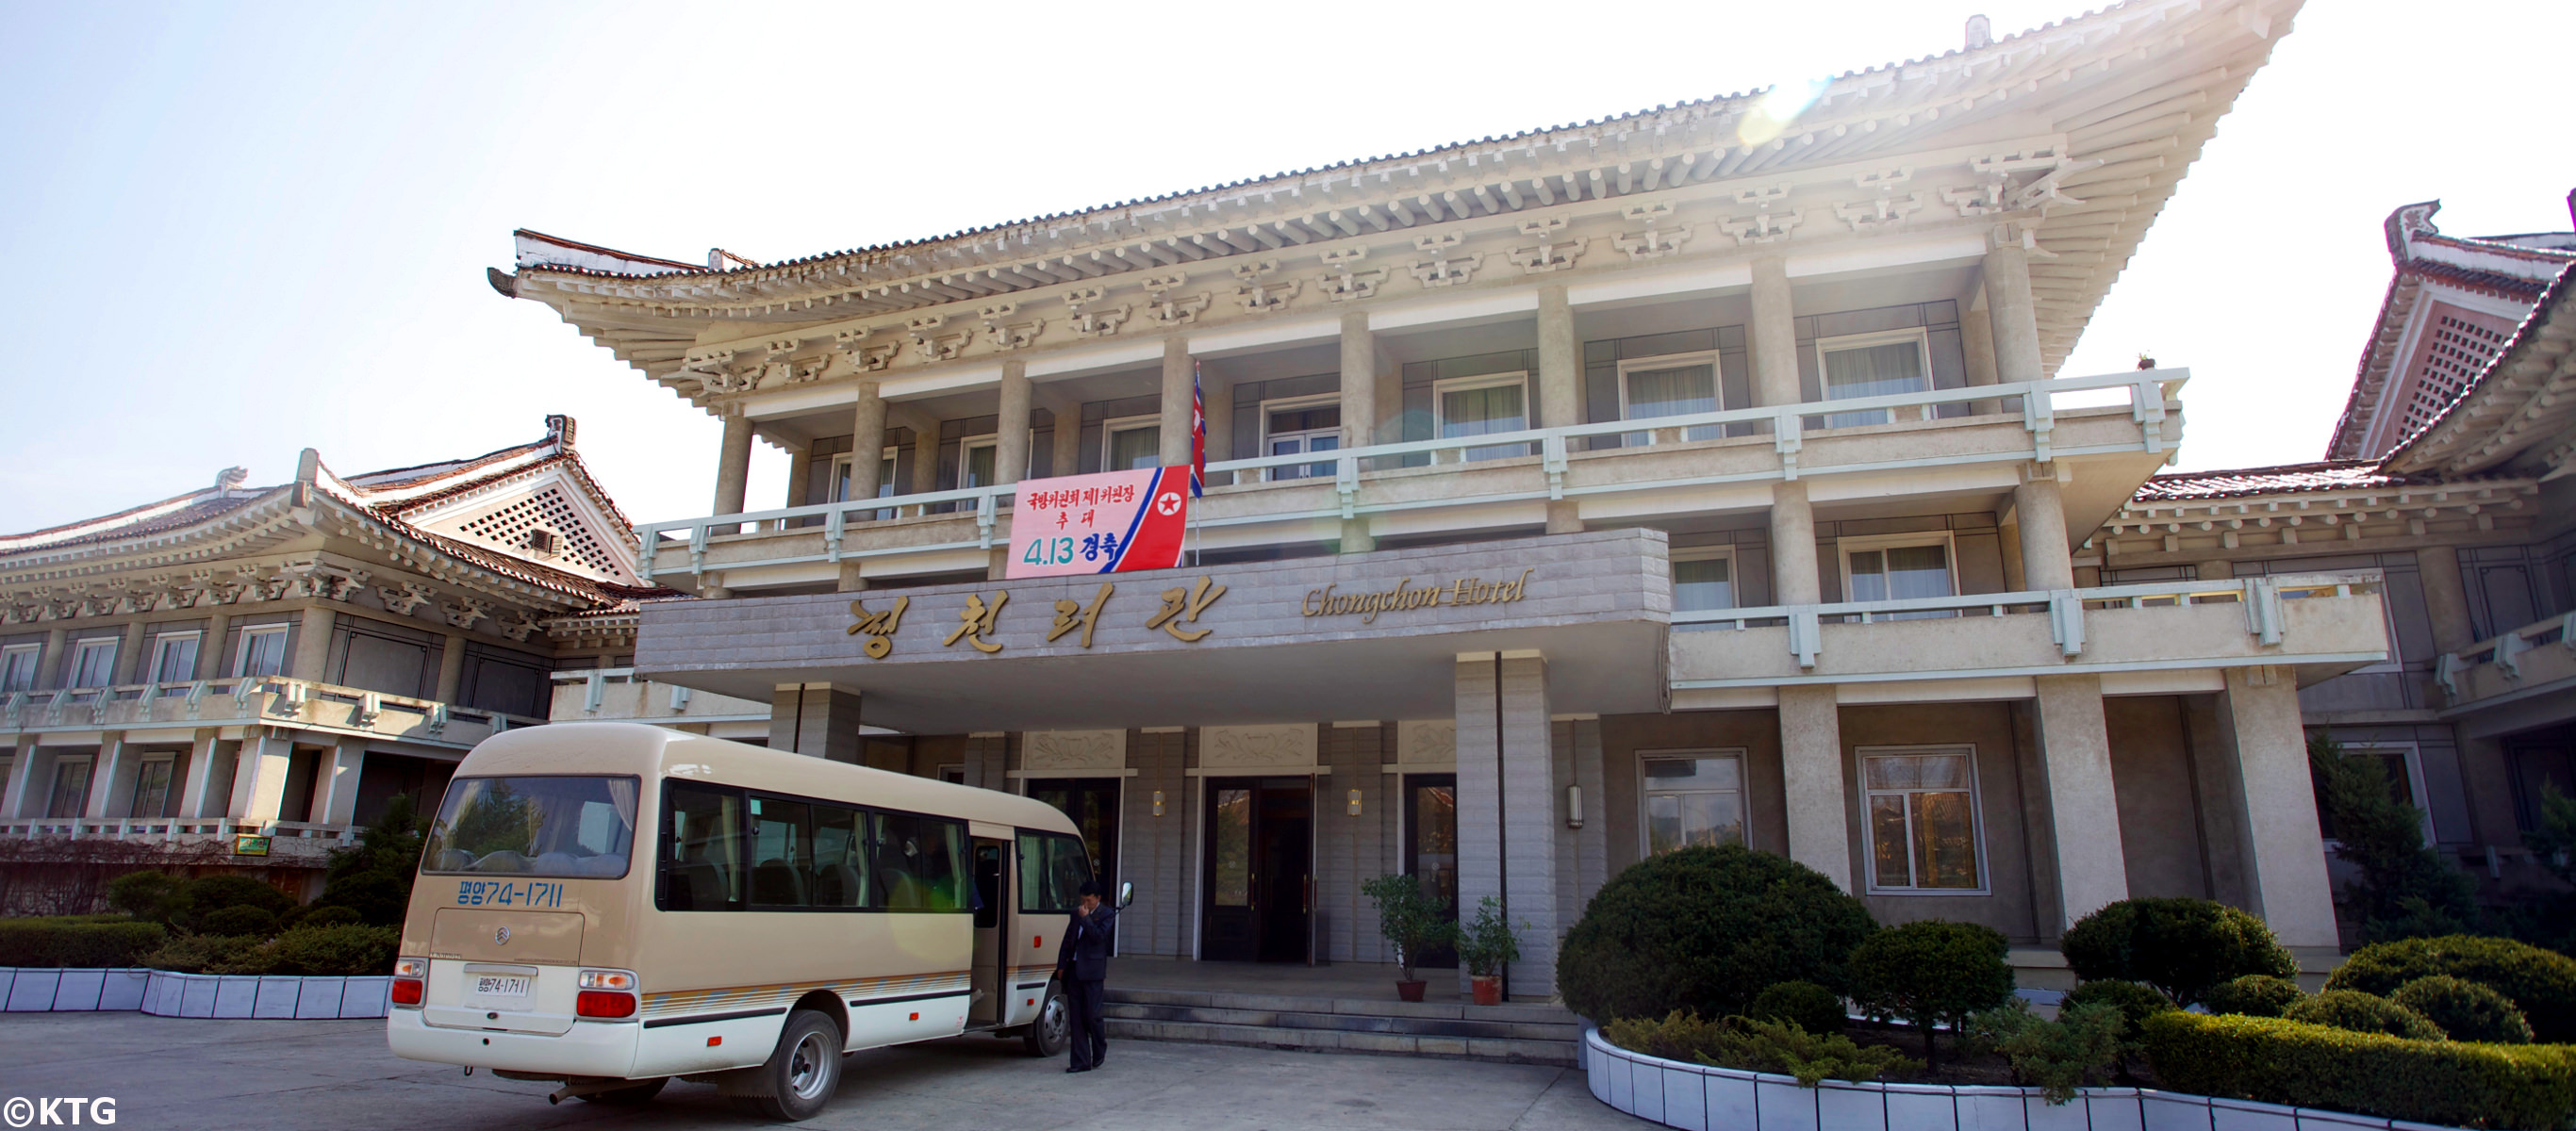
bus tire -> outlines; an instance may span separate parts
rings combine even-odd
[[[1049,1058],[1064,1054],[1070,1045],[1070,1003],[1059,982],[1049,981],[1037,1018],[1026,1027],[1023,1039],[1028,1055],[1040,1058]]]
[[[800,1121],[819,1115],[837,1091],[844,1041],[839,1027],[827,1016],[811,1009],[791,1012],[771,1058],[757,1070],[756,1089],[751,1097],[759,1111],[770,1119]]]
[[[659,1078],[639,1083],[633,1086],[610,1091],[582,1094],[579,1098],[587,1102],[620,1105],[635,1105],[650,1102],[660,1093],[668,1082],[668,1078]]]

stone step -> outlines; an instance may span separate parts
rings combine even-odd
[[[1580,1027],[1572,1022],[1515,1021],[1497,1018],[1428,1017],[1265,1008],[1245,1008],[1113,1001],[1104,1004],[1107,1017],[1131,1020],[1195,1023],[1266,1028],[1470,1039],[1534,1040],[1572,1042],[1579,1037]]]
[[[1485,1007],[1455,1001],[1416,1003],[1382,1000],[1214,991],[1122,987],[1112,984],[1107,993],[1107,1002],[1216,1009],[1338,1014],[1364,1016],[1563,1025],[1578,1028],[1581,1022],[1569,1011],[1556,1005],[1516,1003]]]
[[[1107,1020],[1108,1034],[1115,1039],[1157,1040],[1326,1051],[1413,1055],[1563,1066],[1577,1065],[1577,1045],[1571,1040],[1540,1040],[1500,1037],[1464,1037],[1129,1018],[1112,1013]]]

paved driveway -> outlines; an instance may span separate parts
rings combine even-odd
[[[1132,1041],[1115,1043],[1104,1070],[1068,1077],[1062,1058],[1042,1062],[1022,1055],[1017,1041],[959,1040],[851,1055],[835,1105],[806,1127],[991,1131],[1216,1129],[1220,1131],[1594,1129],[1632,1131],[1651,1126],[1598,1104],[1578,1071],[1545,1067]],[[264,1128],[399,1129],[570,1127],[664,1128],[741,1127],[760,1122],[705,1086],[675,1082],[649,1107],[622,1110],[572,1101],[550,1108],[543,1097],[550,1087],[400,1060],[386,1052],[380,1021],[206,1021],[107,1013],[0,1015],[0,1097],[114,1096],[119,1130]]]

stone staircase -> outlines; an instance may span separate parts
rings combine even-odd
[[[1105,1005],[1108,1032],[1113,1038],[1178,1041],[1341,1052],[1385,1053],[1564,1066],[1577,1066],[1580,1024],[1573,1014],[1559,1006],[1520,1004],[1484,1007],[1455,1002],[1410,1003],[1346,998],[1154,988],[1119,988],[1113,980]]]

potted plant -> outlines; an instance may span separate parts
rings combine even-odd
[[[1499,898],[1489,895],[1480,900],[1475,920],[1464,928],[1458,950],[1461,961],[1466,964],[1471,974],[1474,1002],[1482,1006],[1500,1005],[1502,997],[1502,973],[1505,965],[1521,958],[1516,935],[1504,919]]]
[[[1439,910],[1412,875],[1390,873],[1363,882],[1362,891],[1376,905],[1381,933],[1395,948],[1399,970],[1398,992],[1401,1001],[1422,1002],[1426,983],[1415,978],[1414,963],[1427,949],[1454,940],[1458,927],[1442,918]]]

